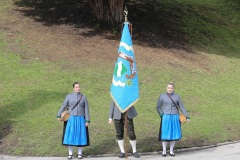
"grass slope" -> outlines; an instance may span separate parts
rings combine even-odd
[[[25,33],[23,32],[10,32],[8,28],[8,24],[14,24],[14,20],[9,13],[12,5],[6,0],[0,2],[1,17],[0,50],[0,64],[1,68],[0,73],[1,80],[0,87],[0,115],[1,119],[0,124],[0,150],[2,154],[37,156],[66,156],[66,148],[61,145],[62,124],[56,120],[56,115],[60,106],[64,99],[66,94],[71,92],[71,86],[74,81],[79,81],[82,85],[82,91],[87,97],[90,105],[91,123],[89,128],[90,134],[91,146],[84,149],[84,154],[89,155],[95,154],[118,153],[119,149],[115,140],[115,134],[114,127],[107,124],[107,119],[108,111],[111,99],[109,92],[113,69],[113,63],[98,57],[100,62],[93,60],[88,64],[79,66],[69,61],[58,61],[53,63],[49,60],[41,60],[39,51],[33,48],[29,48],[28,40],[23,38]],[[240,60],[236,55],[231,57],[220,55],[196,52],[190,53],[179,50],[167,50],[136,44],[134,47],[136,55],[139,74],[140,92],[140,99],[136,106],[139,116],[134,120],[136,132],[138,139],[138,152],[158,151],[161,150],[161,145],[157,141],[160,118],[157,113],[155,107],[159,94],[165,92],[166,83],[170,81],[174,81],[176,85],[176,92],[180,94],[183,101],[191,117],[191,123],[183,125],[183,139],[177,143],[176,147],[181,148],[214,144],[227,141],[236,140],[240,138],[240,122],[238,116],[240,113],[239,107],[240,87],[239,83],[240,79],[240,68],[239,66]],[[10,41],[12,34],[17,35],[14,41]],[[30,45],[38,45],[33,40]],[[47,48],[47,46],[40,46],[40,48]],[[90,43],[91,39],[90,37],[87,43]],[[98,49],[100,53],[102,49]],[[58,46],[62,49],[61,45]]]

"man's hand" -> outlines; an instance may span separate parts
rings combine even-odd
[[[108,122],[111,126],[112,122],[112,120],[113,119],[109,118]]]

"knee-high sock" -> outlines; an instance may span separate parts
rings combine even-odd
[[[136,140],[132,140],[134,141],[130,140],[130,145],[131,143],[133,153],[137,152],[136,151]]]
[[[81,154],[82,156],[82,147],[78,147],[78,154]]]
[[[117,140],[120,150],[122,153],[125,153],[124,146],[124,140]]]
[[[69,154],[69,155],[73,155],[73,146],[68,146]]]
[[[173,154],[175,152],[173,152],[175,144],[175,141],[170,141],[170,153]]]
[[[167,143],[169,142],[166,141],[162,141],[162,144],[163,152],[161,153],[166,154]]]

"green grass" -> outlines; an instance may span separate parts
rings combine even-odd
[[[4,31],[0,33],[0,91],[0,118],[1,116],[0,125],[1,153],[15,155],[42,156],[66,156],[67,151],[65,147],[61,146],[62,123],[56,121],[56,115],[64,99],[66,94],[72,92],[71,86],[73,82],[79,81],[81,84],[82,93],[87,96],[90,106],[91,123],[89,127],[91,146],[84,149],[83,153],[89,155],[95,154],[118,153],[119,149],[115,140],[115,132],[113,126],[108,125],[107,121],[110,102],[111,100],[109,92],[113,69],[112,63],[101,64],[94,66],[85,66],[80,69],[75,67],[64,70],[62,69],[63,63],[68,66],[68,62],[63,62],[51,63],[37,59],[36,51],[28,50],[27,46],[23,46],[21,42],[21,35],[15,40],[14,44],[22,49],[18,52],[27,52],[27,54],[36,55],[36,58],[32,58],[26,62],[20,54],[16,53],[10,49],[7,35]],[[179,148],[208,145],[240,139],[239,103],[240,91],[240,66],[239,68],[240,59],[236,56],[224,56],[225,50],[219,55],[202,53],[206,61],[206,65],[208,69],[194,66],[176,67],[170,65],[155,63],[147,64],[137,61],[139,73],[140,91],[140,100],[136,103],[136,108],[138,112],[138,117],[134,119],[136,132],[138,141],[138,152],[158,151],[161,150],[161,145],[157,142],[160,119],[155,108],[158,96],[166,91],[166,83],[170,81],[174,81],[176,85],[176,93],[179,93],[191,117],[191,123],[182,125],[183,133],[183,139],[175,145]],[[237,38],[229,33],[228,36],[231,41],[223,44],[227,45]],[[231,43],[236,50],[239,39],[236,44]],[[227,52],[232,53],[233,50],[226,47]],[[216,46],[221,45],[220,41],[215,41]],[[198,2],[202,5],[207,1]],[[211,49],[211,47],[206,47],[206,50]],[[181,1],[186,3],[189,1]],[[221,31],[218,33],[226,33]]]

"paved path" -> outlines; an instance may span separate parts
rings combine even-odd
[[[186,149],[183,149],[175,151],[175,157],[170,157],[172,156],[167,155],[167,157],[162,157],[161,154],[154,153],[144,154],[140,154],[142,158],[135,158],[131,156],[127,156],[129,157],[124,159],[121,159],[115,156],[109,156],[89,157],[83,157],[83,159],[88,160],[240,160],[240,141],[236,141],[234,142],[224,143],[213,146],[208,146],[199,148],[199,147],[190,148]],[[64,157],[22,157],[14,156],[0,155],[0,160],[65,160],[68,158]],[[76,156],[75,158],[74,156],[73,160],[77,160]]]

